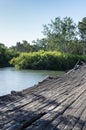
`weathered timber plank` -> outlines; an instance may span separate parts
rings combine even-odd
[[[82,110],[82,108],[84,103],[85,103],[85,108],[83,109],[78,121],[77,122],[74,127],[73,130],[82,130],[83,126],[85,125],[86,119],[85,120],[86,116],[85,118],[86,114],[86,102],[84,102],[83,103],[81,107]],[[86,100],[85,99],[85,101],[86,101]]]
[[[79,119],[82,113],[83,113],[83,111],[85,109],[85,107],[82,101],[82,104],[79,107],[78,109],[76,109],[74,108],[74,109],[72,109],[69,113],[67,113],[67,115],[64,114],[62,115],[61,123],[57,126],[57,128],[61,129],[61,130],[65,130],[65,126],[68,125],[67,129],[70,130],[71,127],[71,129],[74,127],[75,128],[76,125],[76,122],[79,126],[76,127],[79,129],[80,126],[82,128],[82,125],[79,123]],[[68,123],[70,123],[68,124]],[[69,124],[71,124],[69,125]],[[75,125],[75,126],[74,125]],[[68,128],[69,127],[69,128]]]
[[[19,115],[22,114],[22,113],[19,113]],[[73,98],[73,95],[72,95],[72,98]],[[23,113],[25,115],[25,113]],[[7,122],[5,122],[7,124]],[[18,115],[17,115],[18,118]],[[45,108],[46,108],[46,107]],[[48,109],[48,108],[47,108]],[[50,109],[49,110],[50,110]],[[15,114],[16,115],[16,114]],[[21,115],[22,116],[22,115]],[[21,118],[22,118],[22,117]],[[15,122],[14,123],[15,123]]]
[[[69,72],[63,76],[59,78],[54,78],[46,79],[42,82],[38,82],[40,83],[29,89],[24,90],[18,94],[17,92],[13,93],[12,94],[12,95],[9,95],[9,99],[5,101],[5,97],[1,98],[0,99],[0,129],[3,130],[72,130],[70,129],[77,130],[85,130],[86,126],[86,65],[84,66],[80,66],[79,69],[74,70],[74,69]],[[12,100],[11,97],[11,96],[12,96]]]
[[[38,120],[39,121],[32,123],[34,124],[26,129],[27,130],[31,130],[29,129],[37,130],[41,129],[39,130],[44,129],[45,129],[46,126],[50,123],[51,123],[51,122],[53,119],[54,118],[57,116],[60,111],[61,113],[60,114],[64,113],[64,112],[72,103],[76,101],[76,99],[80,96],[79,94],[77,98],[77,95],[75,100],[73,99],[72,101],[68,99],[67,102],[69,103],[66,105],[62,105],[62,108],[61,106],[59,112],[57,111],[55,114],[57,113],[57,115],[52,114],[54,115],[52,116],[48,115],[50,116],[46,119],[44,116]],[[42,125],[41,121],[44,120],[43,124]],[[52,110],[52,112],[54,111],[56,110]]]
[[[45,130],[53,130],[57,125],[58,127],[57,128],[63,130],[64,128],[68,123],[71,123],[69,122],[71,117],[72,118],[74,113],[75,114],[75,112],[77,112],[77,109],[78,107],[82,107],[83,108],[82,105],[83,105],[84,99],[82,100],[82,104],[81,104],[80,103],[78,104],[76,103],[78,99],[78,100],[82,98],[82,95],[77,99],[77,100],[75,100],[75,102],[63,113],[63,115],[61,115],[55,119],[51,122],[51,125],[48,125],[48,127]],[[76,108],[74,108],[72,106],[76,105]],[[80,109],[81,110],[81,108]],[[71,126],[69,125],[69,126]],[[80,111],[79,111],[80,112]],[[58,125],[59,125],[59,126]],[[71,128],[71,127],[70,128]],[[68,130],[69,130],[69,129]]]

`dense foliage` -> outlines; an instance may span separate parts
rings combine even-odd
[[[10,49],[7,48],[4,44],[0,44],[0,67],[5,67],[10,66],[10,65],[9,61],[14,57],[15,57],[19,56],[19,52],[15,52],[14,50]]]
[[[42,49],[48,51],[58,51],[70,53],[77,54],[83,54],[84,46],[83,47],[83,42],[80,36],[81,36],[81,31],[78,30],[78,28],[79,26],[75,24],[71,18],[70,17],[66,17],[62,19],[60,17],[56,17],[54,21],[52,20],[50,21],[52,22],[47,25],[44,25],[44,28],[43,33],[45,37],[42,39],[36,39],[38,40],[33,42],[37,44],[35,45],[37,45]],[[86,23],[85,26],[86,28]],[[85,31],[85,28],[84,29]]]
[[[62,19],[59,17],[58,17],[53,20],[50,21],[52,22],[48,24],[43,26],[44,27],[43,30],[44,38],[40,39],[38,39],[35,41],[33,41],[33,44],[28,43],[28,41],[24,40],[22,42],[18,42],[17,41],[16,46],[12,46],[9,48],[7,48],[4,44],[0,44],[0,67],[10,66],[10,62],[12,66],[13,65],[14,65],[18,68],[23,69],[28,69],[26,68],[33,69],[47,69],[64,70],[72,68],[77,61],[78,59],[86,61],[85,59],[86,57],[86,17],[83,18],[82,21],[78,22],[78,25],[75,24],[73,20],[70,17],[66,17]],[[12,60],[11,61],[11,62],[8,61]]]
[[[0,44],[0,67],[7,66],[8,64],[9,57],[6,47],[2,44]]]
[[[44,38],[38,39],[35,41],[33,41],[33,44],[28,43],[28,41],[24,40],[20,43],[21,42],[17,42],[16,46],[13,46],[10,48],[16,51],[23,52],[32,52],[36,51],[35,52],[40,50],[49,51],[58,51],[70,53],[77,54],[86,54],[86,18],[83,18],[81,22],[78,22],[78,25],[75,24],[72,18],[68,17],[66,17],[62,19],[59,17],[57,17],[53,20],[50,21],[52,22],[48,24],[43,26],[43,31],[42,31],[44,35]]]
[[[86,61],[86,56],[82,56],[78,55],[68,54],[55,51],[51,52],[53,51],[48,51],[50,52],[46,51],[45,52],[43,51],[39,51],[41,52],[25,53],[21,53],[19,57],[15,58],[14,58],[9,62],[12,64],[17,68],[20,69],[39,69],[54,70],[67,70],[74,67],[74,66],[78,60],[82,61]]]

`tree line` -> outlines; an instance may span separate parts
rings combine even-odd
[[[16,50],[14,51],[25,52],[32,52],[36,51],[36,52],[40,50],[49,51],[58,51],[70,53],[77,54],[86,54],[86,17],[84,17],[80,23],[79,21],[77,25],[76,25],[73,20],[72,18],[68,17],[66,17],[62,19],[60,17],[56,17],[53,21],[52,19],[51,22],[49,24],[45,25],[43,25],[43,31],[42,31],[44,35],[44,38],[38,39],[35,41],[34,40],[32,41],[33,43],[32,45],[25,40],[22,41],[22,43],[18,42],[17,42],[16,46],[12,46],[11,49]]]
[[[62,19],[60,17],[56,17],[53,21],[52,19],[51,22],[49,24],[45,25],[43,25],[43,30],[44,38],[38,39],[35,41],[33,41],[33,44],[28,43],[28,41],[24,40],[21,42],[17,42],[15,46],[11,46],[10,48],[6,47],[4,44],[0,43],[0,67],[8,66],[10,65],[9,61],[15,57],[15,58],[19,56],[22,52],[30,53],[31,52],[37,52],[41,50],[45,51],[45,52],[49,51],[54,52],[52,51],[57,51],[62,53],[78,55],[85,55],[86,53],[86,17],[83,18],[82,21],[78,22],[78,24],[76,25],[71,17],[66,17]]]

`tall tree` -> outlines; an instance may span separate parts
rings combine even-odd
[[[67,42],[70,42],[75,39],[76,35],[76,26],[72,19],[70,17],[66,17],[62,19],[60,17],[56,17],[54,21],[52,20],[51,19],[51,23],[47,25],[44,25],[44,30],[43,32],[46,37],[48,42],[48,46],[52,47],[57,48],[58,51],[59,49],[65,52],[66,50],[67,52]]]

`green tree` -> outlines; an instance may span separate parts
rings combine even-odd
[[[36,51],[43,50],[45,51],[47,50],[47,40],[45,38],[42,38],[42,39],[37,39],[36,41],[33,41],[34,44],[35,44],[35,47],[37,47],[35,48]],[[37,49],[36,49],[37,48]]]
[[[83,54],[86,54],[86,17],[84,17],[81,22],[78,23],[78,27],[80,34],[81,40],[83,43]]]
[[[22,43],[23,48],[23,52],[30,52],[31,51],[31,47],[30,43],[27,42],[29,41],[23,40]]]
[[[0,67],[4,67],[9,65],[9,59],[10,57],[9,56],[8,49],[4,44],[0,43]]]
[[[16,45],[17,46],[13,46],[9,48],[19,52],[29,52],[33,49],[31,47],[33,46],[29,45],[31,44],[27,42],[29,41],[23,40],[21,44],[21,42],[17,42]]]
[[[68,51],[67,46],[67,42],[68,42],[72,43],[70,42],[75,39],[76,35],[76,25],[70,17],[66,17],[61,20],[61,19],[62,18],[58,17],[53,20],[55,21],[51,20],[51,23],[47,25],[44,25],[44,29],[43,33],[46,37],[48,43],[48,47],[55,49],[60,50],[64,52],[67,52]]]

